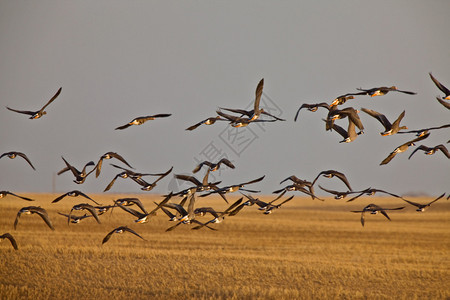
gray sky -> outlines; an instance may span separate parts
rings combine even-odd
[[[448,1],[117,1],[102,1],[0,1],[0,96],[1,152],[20,151],[28,155],[38,171],[33,171],[21,158],[0,160],[1,180],[0,189],[15,192],[52,192],[52,176],[64,166],[61,155],[78,168],[90,160],[97,161],[104,152],[116,151],[140,172],[162,172],[174,166],[174,173],[189,173],[195,167],[195,159],[204,160],[206,152],[213,156],[212,146],[235,163],[236,170],[225,170],[215,176],[226,185],[243,182],[265,175],[265,180],[251,187],[269,193],[282,187],[279,182],[292,174],[311,181],[322,170],[333,169],[344,172],[355,190],[370,187],[384,189],[395,193],[424,192],[432,195],[450,191],[449,161],[440,152],[431,157],[418,153],[409,160],[410,149],[382,167],[378,164],[397,146],[411,139],[413,135],[380,136],[382,125],[366,114],[360,113],[366,132],[350,144],[340,144],[341,137],[335,132],[326,132],[322,119],[327,115],[323,109],[315,113],[303,110],[297,123],[292,120],[301,103],[331,102],[336,96],[364,88],[396,85],[399,89],[415,91],[415,96],[395,93],[373,98],[363,96],[347,102],[344,106],[365,107],[384,113],[390,119],[394,119],[405,109],[406,115],[402,123],[413,129],[450,123],[449,112],[434,99],[441,94],[427,75],[430,71],[445,85],[450,87],[450,41],[448,37],[450,5]],[[263,128],[252,123],[249,130],[234,137],[225,122],[201,127],[192,132],[184,131],[188,126],[214,115],[218,107],[246,108],[253,100],[256,86],[261,78],[265,80],[263,100],[278,111],[287,121],[266,124]],[[83,185],[76,185],[68,173],[56,177],[56,192],[61,193],[76,189],[91,193],[100,193],[118,171],[109,165],[111,161],[105,161],[100,177],[90,176]],[[62,94],[47,109],[48,114],[37,120],[7,110],[5,106],[25,110],[36,110],[42,107],[61,86]],[[153,121],[121,131],[113,130],[136,117],[159,113],[172,113],[171,117]],[[434,132],[422,144],[433,146],[450,140],[450,129]],[[130,181],[118,180],[110,192],[140,192],[139,187]],[[172,174],[160,182],[153,192],[166,193],[173,186]],[[345,186],[337,180],[319,179],[320,184],[332,189],[345,190]],[[347,127],[345,120],[338,123]]]

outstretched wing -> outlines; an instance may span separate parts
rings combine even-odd
[[[60,87],[54,96],[40,109],[41,112],[51,103],[58,97],[62,90],[62,87]]]
[[[51,222],[47,213],[44,209],[41,209],[33,211],[38,214],[45,222],[51,230],[55,230]]]
[[[430,73],[429,72],[430,77],[435,84],[446,96],[450,95],[450,90],[443,85]]]
[[[114,129],[117,130],[122,130],[127,128],[131,126],[132,124],[127,123],[127,124],[120,126]]]
[[[36,113],[32,111],[18,110],[7,107],[5,107],[9,110],[15,112],[24,114],[29,115],[33,115]]]
[[[4,238],[8,239],[11,243],[11,244],[15,250],[19,250],[18,249],[17,243],[13,236],[9,233],[6,233],[2,235],[1,234],[0,239],[4,239]]]
[[[21,157],[26,160],[29,165],[35,170],[36,170],[35,168],[29,159],[25,154],[20,152],[16,152],[16,156],[17,155]]]

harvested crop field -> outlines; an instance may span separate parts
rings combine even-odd
[[[9,196],[0,200],[0,234],[10,232],[18,243],[19,250],[15,251],[7,239],[0,241],[0,248],[3,258],[0,262],[0,299],[37,299],[81,297],[85,299],[175,298],[198,299],[240,299],[244,298],[289,299],[365,298],[370,299],[448,299],[450,295],[450,202],[442,198],[423,213],[416,212],[414,207],[400,200],[380,197],[363,197],[351,203],[328,198],[323,202],[304,197],[296,197],[270,215],[264,215],[254,206],[245,208],[235,216],[226,218],[222,223],[210,225],[218,231],[206,229],[192,230],[193,224],[184,224],[169,232],[164,231],[173,224],[161,210],[147,224],[136,224],[133,216],[118,208],[99,216],[102,224],[97,224],[92,217],[78,223],[67,225],[67,219],[56,212],[69,213],[71,208],[79,199],[70,198],[51,204],[58,195],[47,194],[27,195],[36,202],[29,202]],[[389,211],[390,221],[380,214],[374,215],[367,213],[365,227],[361,226],[359,213],[351,213],[373,202],[383,207],[407,206],[402,211]],[[17,212],[30,204],[45,207],[56,231],[50,230],[38,215],[22,215],[15,231],[13,227]],[[136,197],[150,210],[163,198],[158,195],[90,195],[98,202],[106,204],[117,198]],[[144,241],[131,234],[114,234],[108,242],[102,245],[102,240],[108,232],[121,225],[128,226],[142,236]],[[219,197],[197,198],[196,206],[214,206],[218,211],[228,206]],[[416,202],[427,203],[434,197],[412,198]],[[208,215],[196,218],[203,222],[212,218]],[[259,197],[268,201],[274,197]]]

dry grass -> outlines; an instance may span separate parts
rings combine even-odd
[[[219,231],[202,230],[194,231],[186,224],[171,232],[164,232],[171,224],[161,212],[147,224],[134,224],[132,216],[118,209],[114,213],[101,216],[102,224],[98,224],[91,218],[69,226],[65,218],[57,215],[57,211],[68,212],[72,205],[84,200],[69,197],[56,204],[49,204],[57,195],[26,195],[38,200],[32,205],[40,205],[47,209],[56,230],[52,232],[37,215],[21,217],[17,230],[12,229],[17,210],[31,203],[10,196],[0,200],[0,233],[11,232],[20,246],[16,252],[6,240],[0,241],[0,299],[39,299],[80,297],[84,299],[188,298],[203,299],[217,298],[226,299],[258,298],[273,299],[326,299],[335,298],[352,299],[356,298],[385,299],[450,299],[450,202],[444,199],[437,202],[426,213],[419,213],[408,205],[405,210],[390,212],[392,223],[380,215],[368,215],[365,229],[359,222],[359,214],[348,212],[353,209],[360,209],[370,202],[393,207],[404,204],[398,200],[368,197],[359,199],[350,204],[330,199],[323,203],[299,196],[271,215],[263,215],[253,207],[248,207],[236,216],[214,225]],[[141,240],[130,234],[115,235],[102,247],[101,242],[106,233],[119,225],[128,225],[142,235],[147,241]],[[197,206],[213,206],[221,209],[226,207],[220,198],[199,198]],[[137,195],[148,209],[154,207],[153,200],[159,201],[162,197],[149,195]],[[94,199],[103,203],[111,202],[112,195],[93,195]],[[413,199],[418,202],[432,199]]]

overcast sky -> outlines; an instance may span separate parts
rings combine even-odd
[[[347,102],[343,107],[368,108],[384,113],[390,120],[407,110],[402,123],[412,130],[450,123],[450,111],[437,102],[435,97],[442,94],[429,78],[429,71],[450,89],[449,1],[110,1],[22,1],[0,1],[0,96],[1,152],[18,151],[25,153],[36,167],[35,172],[21,158],[0,160],[1,179],[0,189],[15,192],[53,192],[62,193],[77,189],[90,193],[101,193],[118,171],[108,164],[115,160],[105,161],[99,179],[91,175],[83,185],[76,185],[70,173],[54,176],[64,165],[61,155],[77,168],[111,150],[119,153],[139,172],[163,172],[174,166],[174,173],[190,174],[197,160],[216,159],[225,156],[234,162],[236,169],[215,173],[215,178],[228,186],[267,175],[262,182],[249,187],[269,193],[282,187],[279,182],[292,174],[311,181],[322,170],[334,169],[345,173],[354,190],[373,187],[399,194],[415,192],[436,195],[450,191],[450,161],[440,153],[430,156],[418,153],[408,160],[413,148],[397,156],[388,165],[378,165],[394,148],[415,137],[406,134],[383,137],[379,134],[383,129],[379,122],[361,111],[360,116],[366,132],[350,144],[340,143],[341,137],[335,132],[325,131],[326,111],[301,111],[299,120],[293,121],[295,113],[302,103],[331,102],[336,96],[365,88],[396,85],[400,89],[418,92],[414,96],[393,92],[381,97],[361,96]],[[246,108],[253,102],[256,86],[262,77],[265,81],[262,103],[288,121],[249,126],[237,132],[222,121],[190,132],[184,129],[214,114],[219,107]],[[39,110],[60,87],[63,93],[46,109],[48,114],[37,120],[5,109]],[[171,112],[171,117],[152,121],[120,131],[114,129],[136,117]],[[430,137],[419,144],[434,146],[450,140],[450,129],[432,132]],[[133,181],[118,180],[109,193],[141,191]],[[171,175],[159,182],[153,193],[163,193],[178,188]],[[345,192],[346,188],[339,180],[322,178],[318,184]],[[347,120],[338,120],[338,124],[346,128]]]

